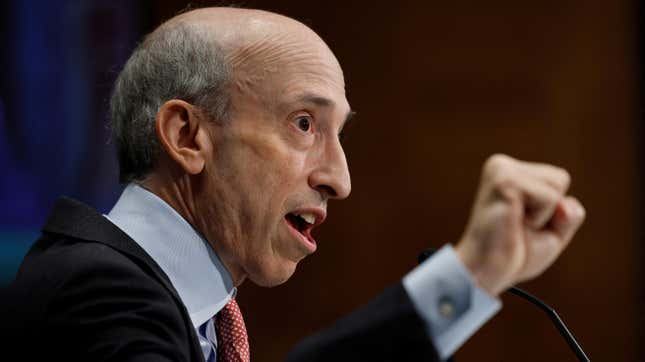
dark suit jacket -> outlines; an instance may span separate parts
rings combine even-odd
[[[57,202],[43,230],[42,236],[34,245],[24,259],[14,283],[2,293],[4,319],[2,329],[3,355],[7,357],[8,349],[16,350],[19,360],[114,361],[203,361],[202,353],[188,313],[168,278],[155,262],[129,237],[95,210],[77,201],[61,197]],[[338,322],[328,329],[301,342],[287,357],[288,361],[436,361],[436,352],[426,333],[424,323],[416,313],[400,282],[387,290],[364,307]],[[259,361],[263,356],[253,356]]]

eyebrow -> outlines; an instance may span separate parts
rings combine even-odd
[[[314,104],[321,107],[329,107],[333,106],[334,102],[330,99],[320,96],[312,94],[306,93],[307,94],[300,95],[297,99],[299,102],[306,103]]]
[[[325,108],[329,108],[333,106],[334,102],[330,99],[320,96],[312,94],[303,94],[297,98],[298,102],[313,104],[320,107]],[[344,128],[353,118],[356,112],[350,109],[345,117],[345,119],[341,125],[339,133],[340,131],[341,133]]]

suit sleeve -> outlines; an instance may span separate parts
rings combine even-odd
[[[300,342],[289,354],[286,359],[287,362],[308,361],[439,361],[437,353],[428,335],[425,322],[419,317],[402,284],[398,283],[387,290],[363,307],[337,322],[331,327]]]

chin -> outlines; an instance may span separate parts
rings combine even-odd
[[[278,265],[264,265],[260,267],[257,273],[249,273],[248,278],[255,284],[262,287],[273,287],[285,283],[294,273],[296,269],[297,263],[289,261],[290,262],[275,263]]]

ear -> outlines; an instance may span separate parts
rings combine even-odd
[[[205,150],[209,148],[204,142],[209,142],[203,118],[198,110],[191,104],[181,100],[174,99],[164,103],[160,108],[156,117],[156,133],[162,147],[166,152],[170,158],[174,160],[186,173],[193,175],[199,174],[204,168],[206,161]]]

